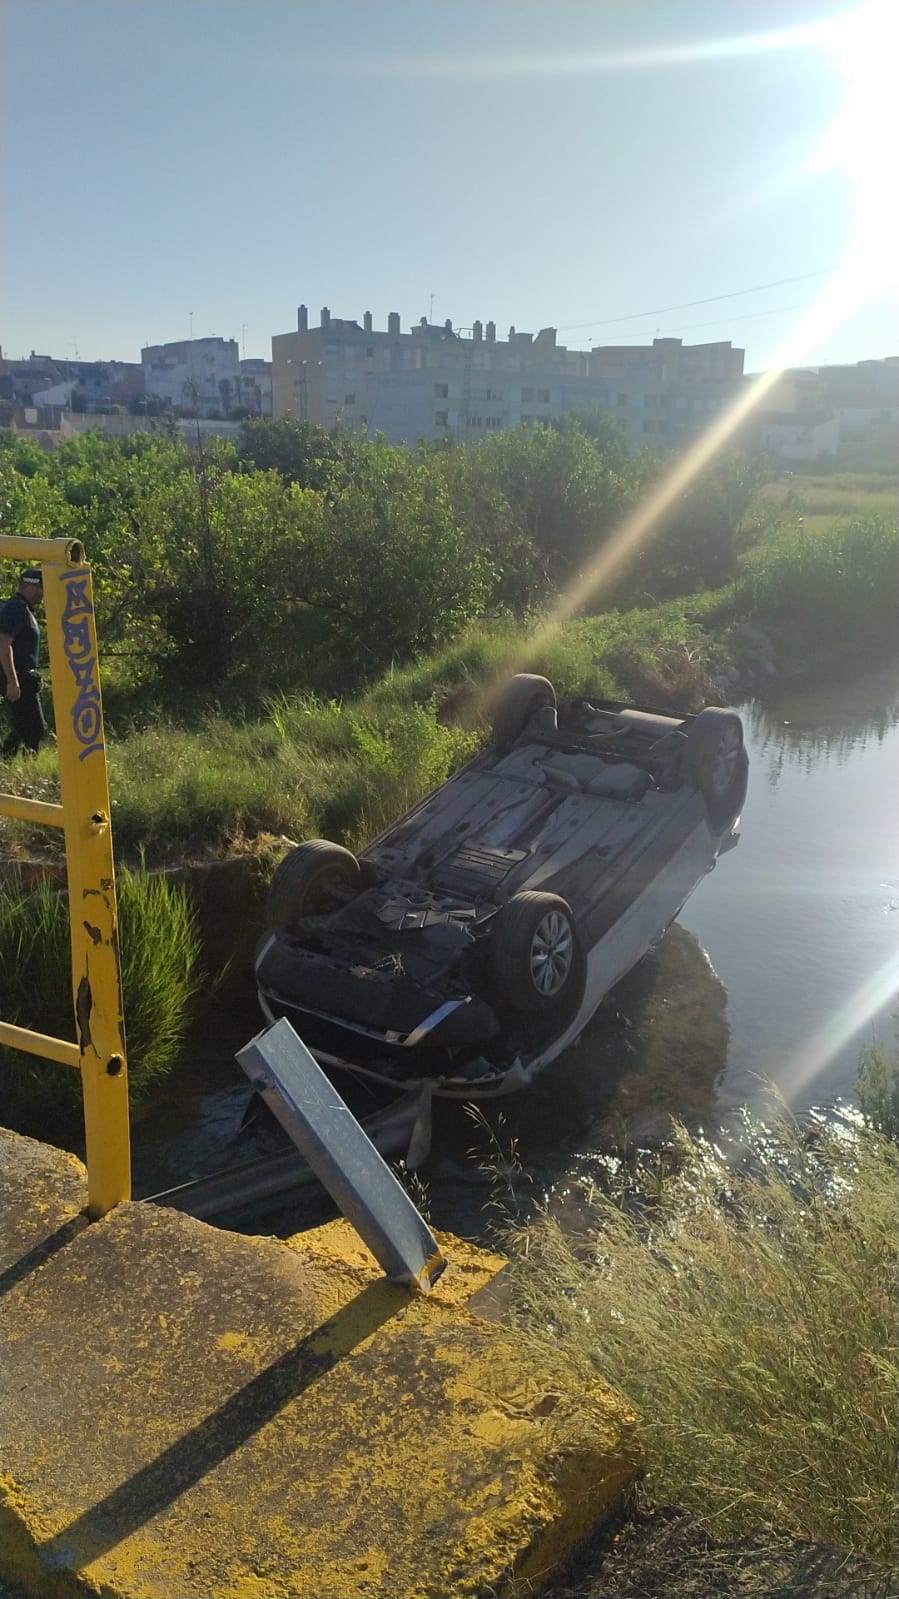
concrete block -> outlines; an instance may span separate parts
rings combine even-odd
[[[3,1320],[3,1488],[1,1576],[24,1582],[36,1599],[57,1599],[92,1592],[114,1599],[456,1599],[532,1593],[619,1497],[643,1465],[633,1414],[617,1395],[558,1361],[526,1355],[515,1333],[471,1314],[466,1298],[489,1279],[499,1259],[447,1239],[448,1268],[431,1297],[418,1299],[390,1284],[343,1223],[285,1242],[230,1234],[168,1209],[136,1203],[120,1207],[74,1236],[6,1292]],[[32,1159],[20,1173],[23,1187],[36,1175]]]

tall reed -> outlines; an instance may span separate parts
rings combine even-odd
[[[679,1168],[674,1176],[647,1165],[640,1174],[640,1203],[593,1195],[586,1238],[568,1237],[549,1214],[513,1236],[513,1295],[530,1337],[559,1346],[619,1387],[639,1412],[650,1463],[647,1488],[653,1499],[680,1503],[706,1519],[719,1534],[735,1536],[761,1524],[889,1566],[895,1556],[897,1419],[896,1208],[899,1149],[871,1129],[823,1124],[812,1143],[787,1121],[771,1129],[749,1122],[745,1147],[734,1165],[711,1144],[678,1133]]]

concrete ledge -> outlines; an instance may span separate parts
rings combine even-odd
[[[234,1235],[149,1204],[124,1205],[40,1257],[38,1243],[77,1217],[78,1163],[12,1135],[2,1135],[4,1183],[18,1193],[16,1247],[34,1263],[9,1285],[3,1304],[3,1502],[0,1575],[24,1582],[36,1599],[65,1599],[90,1592],[114,1599],[416,1599],[532,1593],[617,1500],[643,1464],[633,1415],[615,1393],[562,1365],[525,1356],[516,1335],[472,1315],[466,1300],[499,1266],[498,1258],[448,1239],[449,1266],[434,1295],[421,1300],[387,1284],[343,1222],[285,1242]]]

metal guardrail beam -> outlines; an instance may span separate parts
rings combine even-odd
[[[235,1057],[256,1089],[391,1280],[427,1294],[447,1264],[427,1224],[343,1100],[288,1021],[282,1018],[238,1051]]]

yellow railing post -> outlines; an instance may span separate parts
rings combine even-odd
[[[0,555],[41,563],[60,772],[62,825],[65,837],[71,933],[73,1003],[83,1091],[89,1210],[99,1216],[130,1196],[130,1150],[127,1073],[108,782],[91,575],[78,542],[0,537]],[[14,802],[4,805],[5,814],[15,814]],[[7,1038],[16,1030],[4,1027]]]

